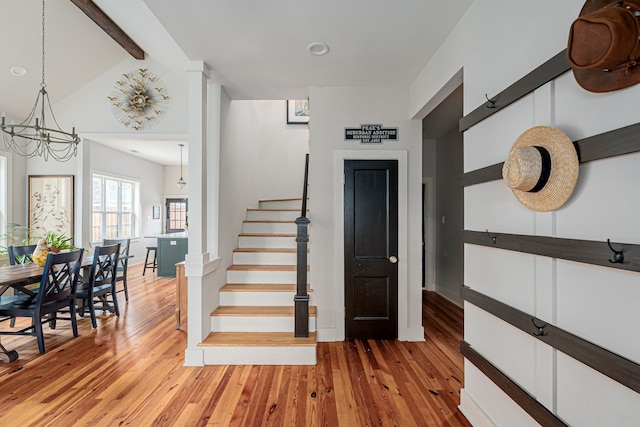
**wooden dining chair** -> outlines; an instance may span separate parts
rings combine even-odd
[[[125,299],[128,303],[127,273],[127,269],[128,265],[130,244],[130,239],[104,239],[102,244],[106,246],[119,243],[120,245],[119,263],[117,267],[117,281],[123,281],[123,288],[125,295]]]
[[[33,262],[32,255],[38,245],[26,245],[24,246],[10,246],[7,248],[10,265],[25,264]],[[31,289],[35,289],[39,286],[39,282],[34,283],[28,282],[24,285]],[[15,317],[11,318],[10,326],[13,327],[15,326]],[[19,291],[14,288],[14,295],[19,295]]]
[[[8,246],[8,255],[9,261],[11,265],[22,264],[33,262],[32,255],[38,245],[26,245],[24,246]]]
[[[93,328],[97,328],[96,309],[106,310],[115,313],[118,317],[120,315],[116,293],[117,269],[120,250],[120,243],[114,245],[95,247],[93,259],[88,277],[84,278],[78,285],[76,296],[77,300],[81,300],[82,304],[78,308],[78,312],[82,317],[87,311],[90,315]]]
[[[0,304],[0,317],[27,317],[32,319],[32,325],[16,331],[10,330],[1,330],[0,335],[21,335],[36,336],[40,353],[44,354],[45,350],[43,324],[49,323],[51,329],[55,329],[57,320],[70,320],[74,337],[78,336],[75,308],[75,294],[84,250],[80,249],[75,251],[48,255],[41,279],[39,288],[31,292],[28,288],[20,295],[7,300]],[[63,310],[68,311],[70,317],[59,317],[58,314]]]

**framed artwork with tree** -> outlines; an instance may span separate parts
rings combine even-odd
[[[41,238],[50,233],[62,234],[73,238],[74,232],[74,175],[29,175],[29,227],[32,238]]]

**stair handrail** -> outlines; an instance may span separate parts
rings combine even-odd
[[[308,180],[309,157],[308,152],[305,156],[305,165],[303,183],[302,202],[301,217],[306,219],[307,215],[307,202]]]
[[[309,337],[309,296],[307,292],[307,258],[309,237],[308,236],[308,226],[310,221],[307,217],[307,199],[308,177],[309,154],[305,154],[305,168],[303,184],[301,216],[295,220],[297,227],[297,235],[296,239],[297,247],[297,267],[296,294],[294,298],[295,328],[294,337]]]

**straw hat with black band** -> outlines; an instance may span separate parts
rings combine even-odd
[[[515,141],[503,166],[502,174],[504,182],[509,186],[516,197],[523,205],[532,210],[542,212],[557,210],[567,202],[573,192],[578,178],[579,162],[576,150],[571,140],[560,130],[546,126],[537,126],[526,131]]]
[[[624,1],[598,0],[586,0],[579,16],[572,24],[569,35],[567,53],[576,80],[580,86],[589,91],[598,93],[614,91],[640,83],[640,0]]]

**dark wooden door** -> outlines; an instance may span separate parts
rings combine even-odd
[[[398,166],[396,160],[345,160],[344,214],[345,222],[345,331],[347,339],[354,338],[393,339],[397,338],[398,263],[398,204],[397,200],[398,184]]]

